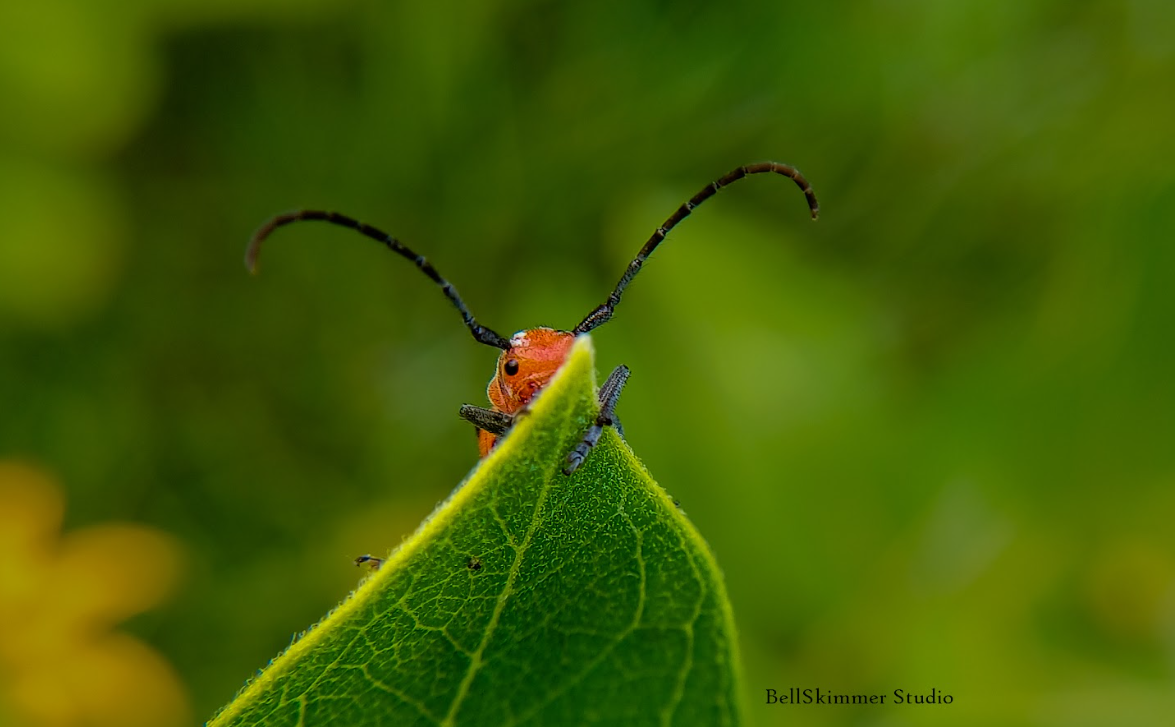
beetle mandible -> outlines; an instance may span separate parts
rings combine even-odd
[[[254,235],[246,251],[245,263],[250,272],[255,273],[262,242],[278,228],[295,222],[317,220],[350,228],[384,245],[392,251],[410,260],[440,287],[462,316],[464,323],[478,342],[501,349],[496,372],[486,389],[493,408],[463,405],[459,416],[474,424],[477,430],[480,454],[484,458],[517,417],[546,385],[564,360],[576,336],[590,331],[610,320],[628,285],[667,234],[699,205],[723,188],[750,175],[772,172],[789,178],[803,191],[813,220],[818,219],[819,205],[810,184],[798,170],[789,165],[773,162],[762,162],[738,167],[705,187],[677,209],[651,236],[631,262],[607,299],[570,330],[538,327],[521,331],[507,339],[477,322],[455,289],[426,259],[383,231],[336,212],[313,210],[302,210],[277,215],[264,224]],[[615,407],[630,370],[621,364],[610,374],[599,392],[600,413],[579,444],[567,455],[564,473],[570,475],[580,466],[598,440],[604,427],[617,425]]]

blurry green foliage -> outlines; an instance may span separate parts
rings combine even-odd
[[[1173,4],[1162,0],[1008,3],[878,0],[838,3],[189,3],[56,3],[5,4],[0,94],[0,453],[34,459],[62,474],[74,525],[129,518],[173,533],[192,555],[183,597],[131,624],[179,668],[199,713],[210,713],[262,661],[355,584],[350,557],[396,544],[476,461],[471,432],[454,415],[460,402],[483,403],[494,354],[474,344],[438,291],[407,264],[346,231],[306,225],[275,237],[259,279],[244,275],[239,261],[247,235],[271,213],[298,206],[336,208],[387,229],[431,258],[487,324],[505,332],[536,324],[570,326],[599,302],[652,229],[701,185],[739,163],[772,157],[801,167],[822,199],[822,221],[809,224],[785,180],[752,179],[722,193],[675,231],[629,290],[615,320],[595,335],[603,370],[623,361],[635,371],[619,410],[630,442],[697,523],[723,563],[740,631],[753,721],[863,725],[886,713],[754,706],[767,686],[950,691],[956,705],[899,717],[915,724],[1148,724],[1172,710],[1175,474],[1175,336],[1175,135]]]

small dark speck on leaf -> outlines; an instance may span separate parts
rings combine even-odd
[[[360,566],[366,563],[370,566],[372,570],[378,570],[384,560],[381,558],[375,557],[369,554],[365,554],[355,558],[354,563],[356,566]]]

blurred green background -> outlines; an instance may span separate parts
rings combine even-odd
[[[247,238],[270,214],[298,207],[336,209],[386,229],[429,257],[486,324],[504,334],[535,325],[570,327],[601,301],[654,227],[704,184],[740,164],[769,158],[798,165],[820,195],[822,219],[810,223],[801,194],[784,178],[753,177],[723,192],[678,228],[636,279],[613,321],[595,333],[601,372],[626,362],[634,373],[619,407],[631,446],[706,536],[724,569],[740,632],[749,717],[757,725],[1152,725],[1175,708],[1175,5],[1163,0],[1108,2],[499,2],[400,3],[250,0],[106,3],[50,0],[3,5],[0,91],[0,456],[39,468],[65,492],[65,532],[121,520],[148,526],[177,543],[179,583],[165,603],[107,623],[157,651],[183,697],[147,720],[130,699],[121,724],[202,721],[361,578],[349,559],[398,544],[477,461],[473,432],[455,416],[460,403],[483,403],[496,352],[473,341],[450,305],[410,264],[351,232],[313,223],[280,231],[252,279],[240,263]],[[874,708],[763,705],[766,687],[953,694],[954,705]],[[25,662],[0,650],[0,724],[102,724],[46,716],[13,696]]]

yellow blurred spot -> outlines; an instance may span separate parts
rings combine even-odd
[[[1106,548],[1093,560],[1087,573],[1085,589],[1090,606],[1096,619],[1110,632],[1120,637],[1139,639],[1157,638],[1164,627],[1163,620],[1175,592],[1175,564],[1166,552],[1147,542],[1133,541],[1115,543]]]
[[[30,727],[56,727],[121,725],[162,727],[184,724],[189,717],[186,693],[175,672],[159,654],[135,638],[110,630],[120,621],[160,604],[174,588],[180,567],[177,543],[160,531],[134,524],[105,524],[58,536],[64,504],[58,485],[40,469],[16,462],[0,462],[0,713]]]

